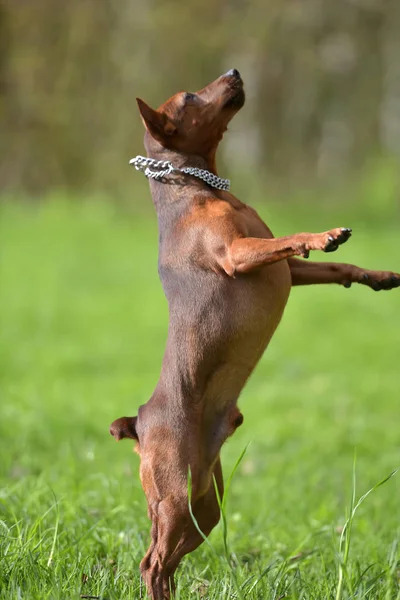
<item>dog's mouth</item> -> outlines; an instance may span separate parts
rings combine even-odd
[[[224,108],[229,108],[238,110],[244,105],[245,101],[245,94],[242,82],[240,86],[236,85],[232,90],[231,88],[231,93],[224,105]]]
[[[222,77],[226,78],[227,88],[228,86],[227,93],[228,97],[224,104],[224,108],[230,108],[238,110],[244,105],[245,99],[245,95],[243,87],[243,82],[241,78],[240,74],[236,69],[232,69]]]

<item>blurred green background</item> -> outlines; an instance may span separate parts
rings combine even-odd
[[[2,122],[0,184],[2,190],[42,194],[56,187],[75,191],[96,191],[125,197],[132,188],[133,177],[126,165],[129,158],[142,151],[142,128],[134,98],[139,95],[155,108],[178,90],[196,91],[233,66],[242,73],[247,93],[247,106],[233,122],[220,154],[223,176],[238,172],[244,177],[293,190],[313,184],[328,186],[352,175],[379,167],[394,168],[400,153],[400,6],[398,0],[253,0],[222,0],[206,1],[154,0],[150,1],[120,0],[4,0],[0,5],[0,102]]]
[[[116,445],[107,430],[112,419],[132,413],[149,398],[157,380],[167,331],[167,308],[157,276],[157,226],[146,179],[128,167],[128,159],[143,152],[143,130],[134,98],[139,95],[155,108],[179,89],[195,91],[233,66],[242,72],[248,103],[234,119],[219,152],[219,175],[232,178],[232,192],[256,207],[277,235],[350,226],[355,235],[333,258],[371,268],[400,271],[399,235],[400,219],[400,4],[397,0],[179,1],[83,0],[4,0],[0,5],[0,600],[76,600],[82,592],[111,600],[138,600],[140,583],[137,568],[150,538],[145,503],[138,476],[138,458],[127,443]],[[339,536],[348,513],[355,448],[357,452],[357,497],[399,465],[399,290],[377,294],[363,287],[318,286],[293,290],[282,324],[240,400],[245,424],[223,448],[224,473],[228,474],[246,443],[252,442],[234,479],[228,505],[230,563],[226,561],[220,526],[211,535],[214,553],[205,545],[184,560],[178,579],[178,598],[238,598],[238,584],[245,598],[309,600],[359,598],[400,600],[399,477],[371,495],[357,514],[344,590],[338,596]]]

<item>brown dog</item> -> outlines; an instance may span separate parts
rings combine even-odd
[[[159,180],[150,178],[150,187],[159,222],[159,274],[168,301],[170,318],[168,338],[159,381],[150,400],[138,409],[138,417],[124,417],[115,421],[110,430],[116,439],[133,438],[141,460],[140,475],[152,523],[150,548],[139,566],[149,593],[154,600],[167,599],[174,588],[173,575],[182,557],[199,546],[203,540],[193,523],[188,508],[188,468],[192,477],[192,510],[202,531],[208,535],[219,520],[220,513],[213,481],[214,476],[222,498],[223,484],[220,457],[221,446],[244,420],[237,406],[239,394],[264,351],[280,321],[292,286],[323,283],[337,283],[349,288],[352,282],[368,286],[375,290],[390,289],[400,286],[400,275],[389,272],[371,271],[347,264],[327,263],[308,263],[293,257],[307,257],[311,250],[334,251],[351,236],[351,230],[338,228],[322,233],[303,233],[276,239],[254,210],[228,192],[215,189],[198,177],[173,170]],[[232,70],[195,94],[177,93],[156,111],[138,99],[139,109],[146,129],[145,142],[148,157],[172,163],[175,168],[196,167],[216,175],[215,158],[217,147],[231,119],[244,103],[243,85],[239,72]]]

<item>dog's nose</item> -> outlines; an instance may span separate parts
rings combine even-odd
[[[236,69],[231,69],[224,75],[228,76],[232,76],[238,78],[240,78],[241,77],[239,71]]]

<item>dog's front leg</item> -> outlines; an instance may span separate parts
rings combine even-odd
[[[225,271],[230,275],[250,272],[260,267],[296,256],[308,257],[310,250],[320,250],[326,252],[332,252],[349,239],[352,230],[345,228],[338,228],[322,233],[301,233],[290,236],[270,239],[258,238],[235,238],[228,248],[227,256],[222,264]]]
[[[293,258],[289,258],[288,262],[291,272],[293,286],[303,285],[324,284],[335,283],[350,288],[352,283],[359,283],[367,286],[376,291],[383,290],[390,290],[400,286],[400,274],[395,273],[388,271],[377,271],[365,269],[350,264],[318,262],[308,262]]]

